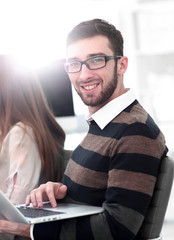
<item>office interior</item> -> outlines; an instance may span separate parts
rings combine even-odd
[[[82,0],[66,0],[62,1],[58,0],[35,0],[25,1],[21,0],[11,1],[0,1],[0,29],[1,33],[0,44],[0,54],[13,54],[22,68],[33,68],[40,73],[43,86],[49,99],[49,89],[51,92],[56,89],[53,84],[56,84],[58,90],[58,83],[66,92],[63,96],[59,94],[60,98],[55,100],[61,105],[57,109],[63,108],[62,112],[67,106],[71,106],[71,108],[56,115],[57,120],[66,132],[66,137],[65,148],[73,150],[78,145],[85,135],[89,127],[84,119],[88,112],[87,107],[83,104],[78,96],[67,80],[67,76],[59,77],[59,81],[56,81],[58,75],[53,75],[53,71],[58,71],[54,64],[67,56],[65,45],[66,36],[72,27],[81,21],[96,18],[102,18],[111,22],[122,32],[124,39],[124,53],[129,59],[128,69],[125,75],[124,79],[126,87],[133,89],[135,94],[140,102],[151,115],[160,127],[166,138],[167,145],[169,149],[169,155],[174,158],[174,146],[173,142],[174,134],[174,112],[173,108],[174,96],[174,0]],[[165,219],[163,230],[163,239],[170,240],[174,234],[174,188],[173,186]],[[59,82],[61,78],[68,84],[63,86],[63,81]],[[67,103],[65,103],[66,96],[70,96]],[[55,79],[51,83],[51,77]]]

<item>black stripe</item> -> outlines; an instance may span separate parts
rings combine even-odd
[[[90,217],[88,216],[84,217],[81,217],[77,219],[76,234],[76,240],[94,240],[94,239],[91,228],[90,221]]]
[[[136,100],[126,108],[125,107],[124,112],[131,112],[132,108],[136,105],[138,105],[136,104],[140,105],[138,101]]]
[[[159,167],[160,161],[159,159],[152,156],[140,154],[132,153],[118,153],[120,154],[116,154],[111,160],[111,163],[110,168],[112,169],[129,170],[127,171],[139,172],[147,174],[154,176],[157,176]]]
[[[92,205],[101,206],[105,199],[105,193],[106,189],[99,189],[87,187],[77,184],[72,181],[71,180],[67,175],[64,175],[64,184],[67,185],[68,189],[67,193],[69,197],[76,201],[77,201],[88,204]]]
[[[105,216],[106,214],[107,221],[110,227],[110,230],[113,236],[113,239],[123,240],[130,239],[134,239],[134,237],[135,235],[115,219],[111,216],[105,211]]]
[[[101,154],[93,152],[94,151],[87,150],[83,148],[80,146],[79,145],[73,153],[71,157],[73,161],[77,163],[77,164],[89,169],[99,172],[102,172],[107,173],[109,169],[110,159],[111,161],[110,157],[104,156],[101,155]],[[95,160],[95,164],[94,162]]]
[[[101,136],[113,138],[118,140],[122,138],[123,137],[130,136],[134,136],[138,135],[139,136],[143,136],[152,139],[156,139],[160,132],[159,128],[156,126],[150,116],[149,116],[146,124],[140,122],[136,122],[131,124],[120,123],[116,123],[112,122],[106,126],[103,130],[103,131],[96,125],[94,125],[90,126],[89,133],[97,136]],[[152,130],[153,128],[153,132]]]
[[[117,188],[111,187],[107,189],[107,193],[106,195],[107,197],[106,201],[109,202],[113,203],[117,203],[128,208],[130,208],[143,215],[145,215],[146,212],[148,207],[151,200],[151,198],[150,196],[143,193],[138,192],[130,190],[119,188]],[[136,201],[137,199],[138,201],[138,202]],[[129,202],[128,200],[129,198]],[[142,207],[143,205],[143,209]]]

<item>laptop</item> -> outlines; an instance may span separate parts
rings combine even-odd
[[[44,204],[43,208],[33,208],[31,203],[27,208],[25,204],[17,205],[13,205],[9,199],[0,191],[0,219],[5,219],[10,221],[28,224],[33,224],[52,221],[65,219],[95,214],[103,212],[105,210],[101,207],[93,206],[68,203],[58,203],[58,206],[54,209],[49,202],[44,203]]]

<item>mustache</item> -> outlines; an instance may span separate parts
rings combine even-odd
[[[87,85],[92,84],[97,84],[103,81],[101,80],[103,79],[98,78],[96,79],[95,77],[94,79],[84,80],[86,81],[80,80],[79,80],[78,84],[81,85],[86,85],[89,84]]]

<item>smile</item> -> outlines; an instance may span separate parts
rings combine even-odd
[[[84,86],[83,87],[84,89],[89,91],[90,90],[91,90],[97,87],[97,84],[92,84],[94,85]]]

